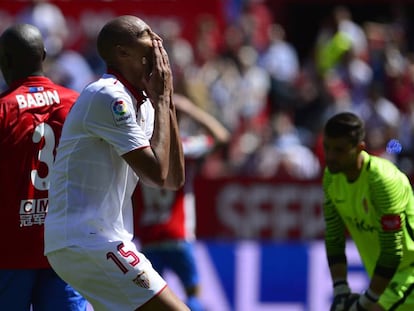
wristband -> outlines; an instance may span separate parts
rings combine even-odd
[[[337,280],[333,282],[333,285],[334,287],[342,285],[348,285],[348,282],[345,280],[344,280],[340,279],[342,280]]]
[[[368,288],[363,295],[360,296],[358,302],[359,305],[364,308],[367,309],[378,301],[379,297],[380,296],[375,293],[369,288]]]
[[[380,295],[379,295],[375,293],[369,288],[365,291],[364,295],[368,297],[367,298],[373,302],[377,302],[379,299]]]
[[[333,285],[334,285],[334,297],[341,295],[346,295],[351,293],[350,289],[346,280],[337,280],[339,281],[335,281]]]

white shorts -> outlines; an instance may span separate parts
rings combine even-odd
[[[135,310],[163,290],[166,286],[166,282],[153,268],[151,264],[143,254],[139,252],[132,242],[122,242],[118,241],[95,245],[88,248],[77,246],[62,249],[46,254],[52,267],[60,277],[81,293],[92,305],[95,311],[130,311]]]

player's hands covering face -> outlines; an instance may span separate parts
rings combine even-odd
[[[166,97],[170,98],[173,92],[172,74],[168,57],[167,53],[162,44],[161,40],[155,38],[152,40],[153,44],[153,61],[152,72],[149,80],[145,82],[146,92],[149,97],[153,103],[158,101],[161,97]]]

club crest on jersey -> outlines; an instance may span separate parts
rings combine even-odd
[[[384,215],[381,217],[381,221],[382,229],[385,231],[393,231],[401,229],[401,219],[400,215],[396,214],[390,214],[388,215]]]
[[[111,108],[114,119],[115,124],[118,125],[126,124],[131,121],[132,121],[132,115],[128,108],[128,106],[126,102],[120,99],[118,99],[111,103]]]
[[[137,285],[143,288],[144,288],[148,289],[150,286],[150,282],[147,274],[144,270],[143,272],[139,273],[135,279],[133,279],[133,282]]]

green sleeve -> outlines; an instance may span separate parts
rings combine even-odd
[[[374,272],[376,274],[386,278],[391,278],[397,269],[402,259],[403,253],[404,233],[403,228],[406,226],[405,207],[404,199],[406,188],[399,178],[397,173],[396,178],[377,178],[370,181],[370,189],[372,202],[378,212],[378,221],[380,225],[379,234],[379,238],[381,249]],[[390,229],[384,228],[383,222],[384,218],[391,216],[397,220],[399,219],[400,225]]]
[[[331,180],[329,172],[325,172],[323,179],[324,199],[323,207],[325,224],[325,245],[329,266],[340,263],[346,263],[345,245],[346,241],[345,230],[345,225],[342,219],[338,213],[329,195],[329,187]]]

